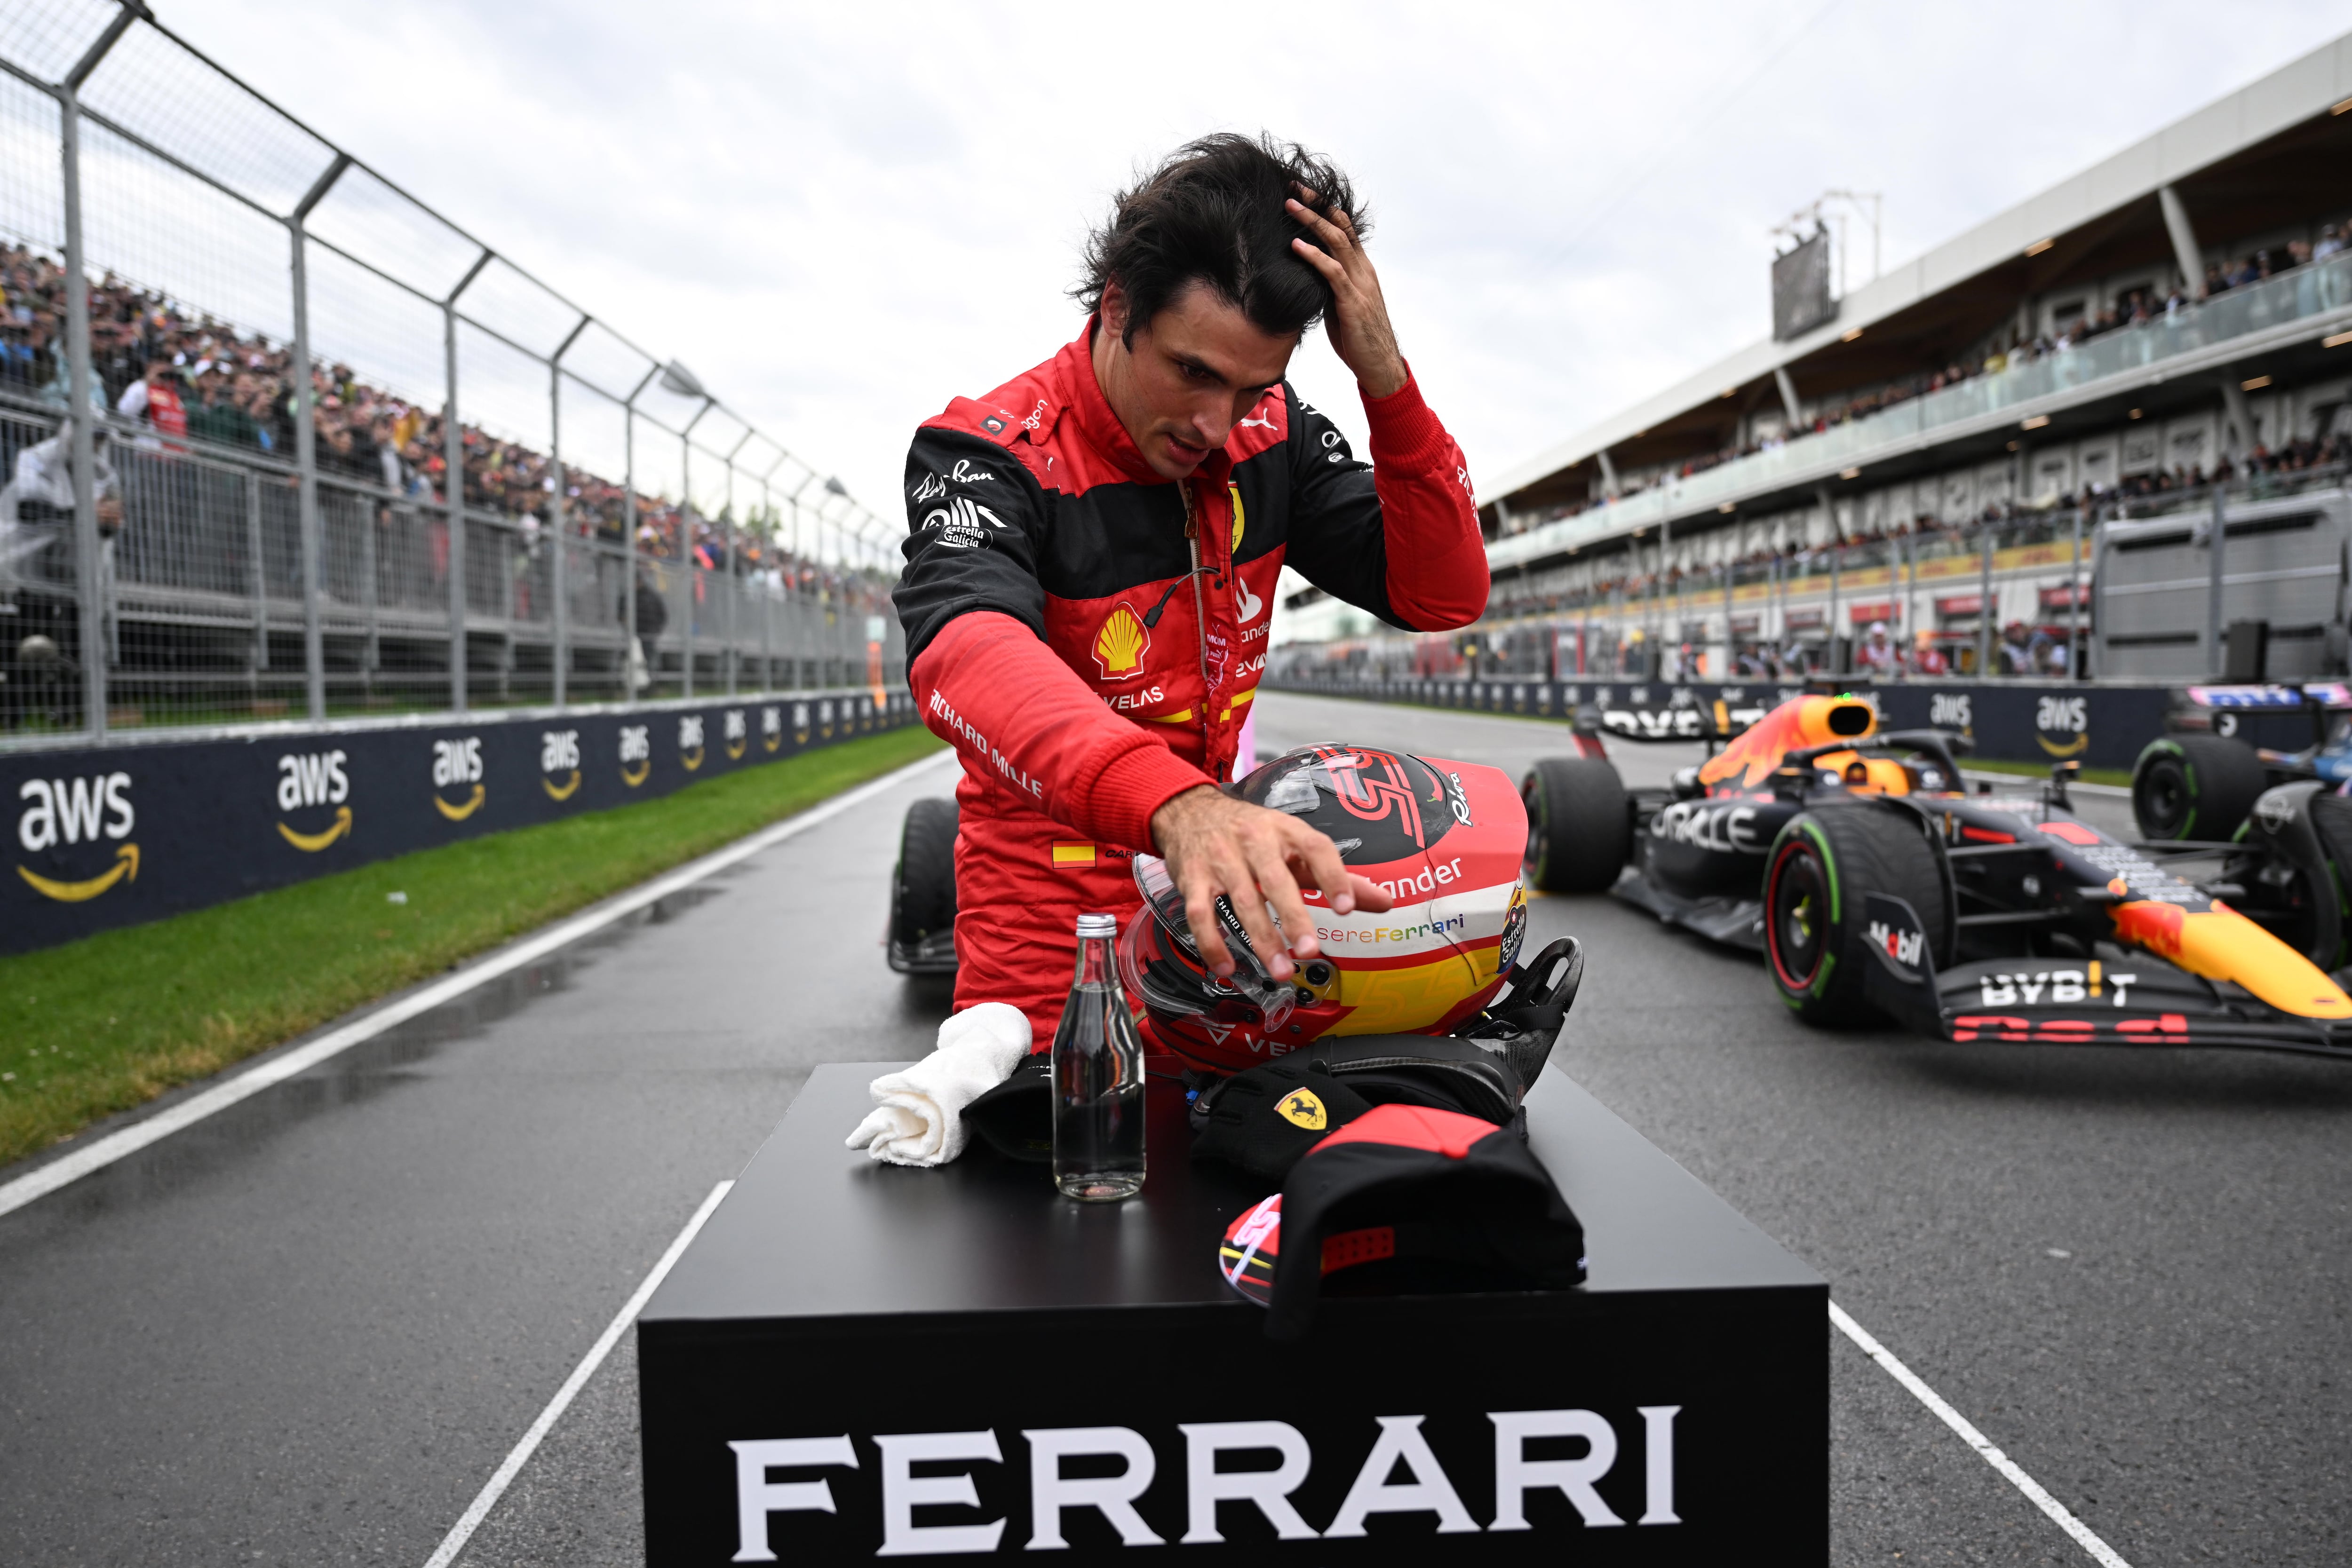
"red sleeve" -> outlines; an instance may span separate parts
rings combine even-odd
[[[1485,612],[1491,576],[1464,454],[1423,400],[1409,369],[1406,385],[1384,398],[1364,397],[1374,478],[1386,544],[1386,587],[1390,602],[1402,621],[1417,631],[1448,630],[1466,624]]]
[[[1172,754],[1163,742],[1115,714],[1022,622],[996,611],[970,611],[946,622],[916,657],[908,674],[928,727],[957,747],[968,772],[1027,800],[1046,816],[1098,842],[1151,853],[1150,818],[1168,799],[1213,780]]]

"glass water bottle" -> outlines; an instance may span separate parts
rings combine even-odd
[[[1056,1185],[1065,1196],[1083,1201],[1118,1201],[1139,1191],[1145,1177],[1145,1071],[1142,1047],[1118,977],[1114,951],[1118,925],[1113,915],[1087,913],[1076,921],[1077,954],[1075,979],[1052,1045],[1051,1066],[1055,1087],[1053,1170]]]

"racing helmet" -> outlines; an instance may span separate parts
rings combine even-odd
[[[1525,809],[1511,780],[1500,769],[1366,747],[1320,743],[1285,753],[1225,789],[1244,800],[1297,816],[1332,839],[1349,870],[1381,886],[1395,902],[1388,913],[1333,914],[1315,889],[1303,890],[1317,924],[1320,956],[1298,962],[1288,982],[1276,981],[1248,941],[1229,899],[1219,897],[1215,910],[1236,971],[1222,981],[1204,965],[1189,929],[1181,892],[1158,857],[1137,855],[1133,873],[1143,900],[1119,943],[1122,977],[1159,1043],[1198,1068],[1237,1071],[1328,1035],[1444,1032],[1478,1013],[1494,998],[1517,960],[1528,916],[1521,873],[1527,832]]]

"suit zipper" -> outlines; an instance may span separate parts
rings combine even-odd
[[[1202,695],[1200,718],[1205,753],[1211,740],[1211,707],[1213,697],[1206,662],[1205,606],[1200,580],[1202,568],[1198,529],[1195,523],[1189,481],[1181,480],[1177,483],[1184,504],[1190,574],[1196,612],[1196,635]]]

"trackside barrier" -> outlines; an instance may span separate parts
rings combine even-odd
[[[2090,768],[2129,768],[2147,742],[2161,733],[2169,693],[2166,686],[2005,681],[1979,683],[1906,683],[1854,688],[1875,706],[1886,728],[1944,727],[1969,735],[1979,758],[2024,763],[2074,759]],[[1605,729],[1623,734],[1696,735],[1699,710],[1719,699],[1735,712],[1765,710],[1806,689],[1794,683],[1545,682],[1540,680],[1285,676],[1265,682],[1272,689],[1481,712],[1565,719],[1588,705],[1600,710]],[[2240,736],[2258,744],[2294,747],[2306,744],[2310,724],[2300,714],[2242,720]]]
[[[272,727],[197,740],[0,754],[0,798],[13,812],[6,873],[0,873],[0,954],[26,951],[211,904],[415,851],[666,795],[689,784],[919,721],[909,695],[863,690],[720,700]]]

